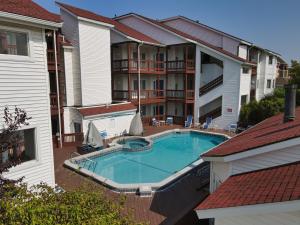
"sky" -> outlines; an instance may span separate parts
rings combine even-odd
[[[293,59],[300,60],[300,0],[208,0],[112,0],[59,0],[62,2],[86,9],[105,16],[110,17],[119,16],[130,12],[134,12],[149,17],[156,19],[161,19],[177,15],[182,15],[205,24],[212,27],[241,38],[264,48],[272,50],[281,54],[284,59],[288,62]],[[50,11],[58,13],[58,9],[53,0],[33,0]]]

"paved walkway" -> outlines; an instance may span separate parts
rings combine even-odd
[[[127,194],[125,204],[126,212],[131,214],[136,221],[141,222],[145,222],[154,225],[162,224],[163,225],[171,224],[182,225],[207,224],[198,221],[196,215],[193,211],[194,207],[198,205],[207,195],[207,188],[198,188],[201,182],[200,178],[194,175],[193,170],[190,174],[184,177],[176,183],[165,190],[157,193],[151,198],[142,198],[133,194]],[[70,154],[77,149],[74,147],[66,147],[66,148],[54,150],[55,168],[56,183],[66,190],[71,190],[77,188],[100,189],[109,198],[114,200],[120,198],[121,194],[116,193],[106,188],[100,184],[63,166],[64,161],[70,158]],[[145,135],[148,135],[170,129],[181,128],[180,126],[175,126],[167,126],[154,128],[150,127],[145,127]]]

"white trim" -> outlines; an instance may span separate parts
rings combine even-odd
[[[14,167],[10,168],[8,172],[4,173],[4,175],[11,175],[22,170],[24,170],[37,166],[41,165],[41,159],[39,151],[39,147],[41,146],[39,139],[40,140],[39,134],[40,130],[38,125],[28,125],[30,126],[25,126],[18,129],[17,131],[28,130],[33,129],[34,131],[35,152],[35,158],[31,160],[23,162],[18,165]]]
[[[5,54],[0,54],[0,60],[3,61],[8,61],[27,62],[34,62],[34,56],[33,45],[34,45],[32,37],[32,31],[28,29],[19,28],[7,26],[4,26],[0,25],[0,30],[2,30],[14,32],[23,33],[27,34],[27,45],[28,56],[19,55]]]
[[[232,155],[216,157],[209,157],[203,156],[202,158],[206,161],[211,161],[228,162],[257,155],[282,149],[289,148],[298,145],[300,145],[300,137],[296,137],[298,138],[295,138],[279,142],[279,143],[268,144],[268,145],[252,149],[243,152],[232,154]]]
[[[46,20],[35,18],[27,16],[20,15],[18,14],[10,13],[2,11],[0,11],[0,17],[3,17],[9,19],[16,20],[20,20],[21,23],[30,23],[42,25],[42,27],[46,26],[47,27],[58,28],[62,27],[62,21],[61,23],[48,21]],[[41,27],[40,25],[39,27]]]
[[[210,218],[229,217],[233,216],[250,215],[260,214],[275,213],[297,211],[300,209],[300,200],[292,200],[294,201],[289,201],[273,203],[257,204],[253,205],[241,206],[234,207],[220,208],[215,209],[197,210],[196,208],[197,215],[199,219]]]
[[[99,119],[103,117],[111,116],[116,115],[120,115],[128,113],[136,112],[136,109],[131,109],[133,110],[127,110],[114,112],[108,113],[99,114],[87,116],[83,116],[83,119],[95,119],[99,118]]]

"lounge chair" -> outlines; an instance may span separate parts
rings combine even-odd
[[[230,133],[231,132],[236,133],[238,126],[236,123],[231,123],[233,124],[230,124],[228,129]]]
[[[155,127],[159,126],[159,121],[156,120],[156,118],[152,118],[152,126],[157,126]]]
[[[212,125],[213,120],[212,117],[207,117],[206,120],[206,122],[204,123],[202,127],[203,129],[207,129],[211,127]]]
[[[186,119],[184,127],[186,128],[190,128],[192,125],[193,120],[193,116],[192,115],[188,115],[187,117],[187,121]]]
[[[166,124],[169,125],[173,125],[173,117],[167,117],[166,120]]]

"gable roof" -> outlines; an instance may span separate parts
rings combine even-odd
[[[252,45],[252,43],[250,42],[235,36],[230,34],[217,29],[209,26],[205,24],[201,23],[198,21],[193,20],[187,17],[180,15],[172,17],[168,18],[167,18],[160,20],[159,21],[163,23],[180,19],[182,19],[189,22],[194,24],[198,26],[204,27],[210,30],[232,38],[236,40],[238,40],[248,45]]]
[[[79,111],[82,116],[91,116],[105,114],[119,112],[132,110],[136,110],[137,109],[135,105],[129,102],[129,103],[112,104],[107,106],[106,105],[100,106],[88,107],[82,108],[78,108]]]
[[[239,61],[243,63],[254,64],[244,59],[227,51],[217,47],[200,39],[186,33],[178,30],[163,23],[153,19],[134,13],[130,13],[115,18],[115,20],[118,20],[124,17],[125,17],[133,15],[134,16],[139,17],[151,23],[177,35],[181,37],[190,41],[197,42],[197,43],[205,46],[216,51],[225,55],[235,60]]]
[[[294,163],[246,173],[235,175],[230,177],[223,183],[196,208],[196,210],[201,210],[216,209],[260,204],[271,203],[285,202],[287,201],[300,200],[300,161]]]
[[[29,17],[47,21],[50,21],[56,23],[61,23],[60,15],[55,14],[48,11],[36,3],[31,0],[4,0],[6,1],[1,1],[0,7],[0,11],[14,14]]]
[[[221,157],[243,152],[251,150],[260,147],[284,141],[295,138],[300,137],[300,107],[296,107],[296,117],[294,121],[283,123],[283,113],[269,118],[265,120],[253,127],[232,138],[208,152],[202,155],[202,157]]]
[[[162,45],[162,44],[152,38],[133,29],[119,22],[107,17],[102,16],[92,12],[69,5],[63,3],[57,2],[56,2],[58,5],[72,13],[77,16],[80,17],[88,19],[111,25],[114,29],[122,34],[146,43],[157,45]]]

